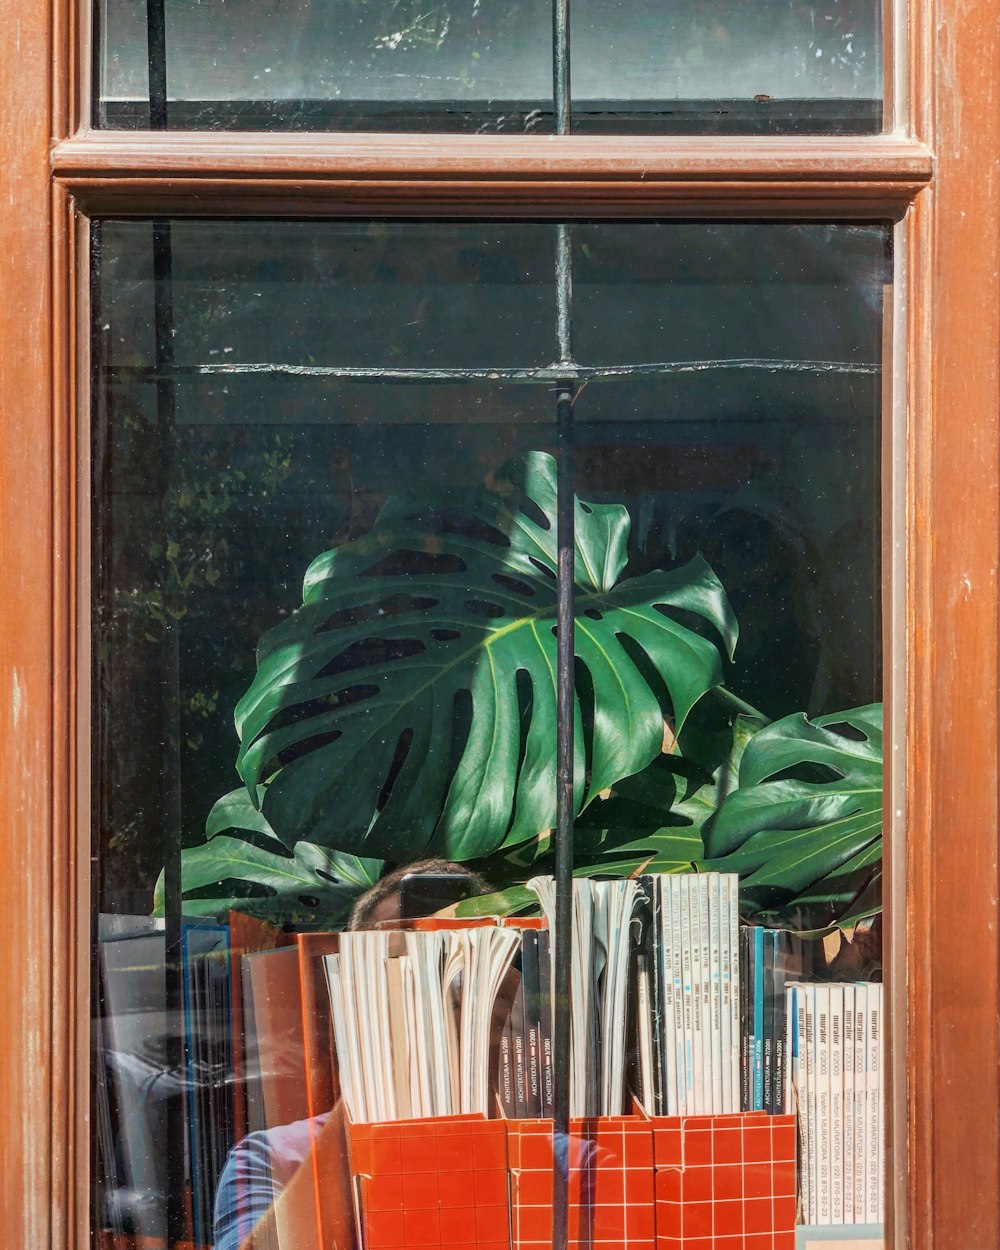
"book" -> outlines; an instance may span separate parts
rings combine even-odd
[[[884,1197],[884,1121],[881,1052],[882,1006],[883,986],[877,983],[867,983],[864,988],[867,1001],[867,1025],[865,1038],[866,1056],[866,1186],[867,1193],[866,1216],[869,1223],[880,1223],[883,1217]]]
[[[243,1102],[245,1109],[245,1135],[264,1130],[266,1126],[261,1075],[261,1061],[253,1000],[253,989],[249,956],[245,954],[240,957],[240,1003],[239,1018],[241,1026],[240,1062],[241,1068],[234,1072],[234,1079],[244,1092]]]
[[[752,1005],[753,985],[751,952],[752,930],[747,926],[740,926],[738,936],[739,975],[741,991],[739,997],[740,1072],[740,1109],[743,1113],[753,1110],[753,1032]]]
[[[512,1020],[509,1011],[503,1025],[499,1041],[498,1084],[498,1095],[503,1117],[509,1119],[518,1119],[518,1114],[513,1061]]]
[[[751,929],[752,939],[752,1021],[751,1046],[752,1068],[752,1110],[762,1110],[764,1106],[764,1012],[765,990],[764,972],[765,964],[765,929],[756,926]]]
[[[791,983],[786,986],[786,1037],[790,1066],[786,1084],[786,1107],[797,1112],[799,1125],[801,1217],[805,1225],[860,1225],[880,1222],[884,1214],[884,1118],[881,1073],[881,986],[867,983]]]
[[[304,1042],[302,1032],[302,1004],[298,954],[294,946],[251,953],[243,957],[249,989],[250,1014],[254,1037],[248,1048],[248,1068],[252,1056],[257,1068],[252,1077],[259,1085],[261,1103],[260,1128],[271,1128],[307,1118],[309,1113]]]
[[[760,1002],[760,1024],[762,1036],[761,1055],[762,1078],[759,1109],[771,1112],[774,1099],[775,1037],[774,1030],[776,978],[776,931],[766,928],[762,934],[762,979],[758,991]]]
[[[683,881],[680,876],[673,874],[662,880],[661,889],[664,893],[664,928],[657,940],[669,951],[669,973],[672,984],[672,1000],[674,1023],[674,1034],[672,1053],[668,1063],[668,1114],[684,1115],[692,1112],[692,1075],[689,1060],[691,1030],[690,1011],[690,989],[685,985],[690,973],[690,960],[685,958],[685,928],[682,904]]]
[[[244,970],[243,957],[250,952],[261,951],[291,944],[293,938],[270,924],[238,912],[230,911],[228,917],[232,985],[231,1002],[231,1037],[234,1126],[235,1140],[240,1141],[249,1132],[263,1126],[259,1086],[248,1070],[247,1045],[253,1043],[254,1033],[252,1011],[248,1018],[249,982]],[[251,1099],[255,1100],[255,1115],[259,1116],[251,1129],[249,1112]]]
[[[540,930],[537,935],[539,976],[542,1115],[549,1118],[553,1113],[554,1101],[552,1001],[550,936],[549,930]]]
[[[699,1092],[696,1086],[696,1048],[700,1059],[700,1049],[695,1044],[700,1038],[696,1031],[694,977],[695,943],[692,938],[690,895],[690,878],[684,876],[677,878],[679,898],[679,925],[677,933],[681,963],[683,1025],[683,1079],[685,1091],[684,1114],[699,1114],[701,1109]]]
[[[817,1191],[817,1222],[821,1224],[832,1223],[832,1184],[830,1087],[830,985],[816,985],[811,992],[815,1007],[815,1065],[816,1087],[815,1168]]]
[[[525,1013],[523,979],[520,979],[515,995],[510,1015],[512,1056],[514,1085],[514,1102],[517,1119],[529,1118],[529,1109],[527,1087],[527,1068],[525,1052]]]
[[[703,966],[704,926],[702,903],[702,892],[698,878],[686,875],[683,879],[684,900],[687,920],[686,933],[691,952],[690,982],[692,1034],[691,1042],[692,1056],[692,1084],[693,1112],[697,1115],[706,1113],[705,1078],[705,1066],[707,1041],[705,1037],[705,1019],[703,1006],[706,971]]]
[[[599,1115],[621,1115],[625,1107],[626,1040],[627,997],[635,935],[633,919],[641,899],[638,884],[634,879],[620,882],[609,881],[591,882],[594,905],[594,947],[598,970],[597,983],[597,1016],[599,1024]]]
[[[657,968],[661,969],[660,979],[662,1008],[659,1015],[661,1037],[658,1043],[661,1055],[659,1115],[676,1115],[680,1097],[678,1079],[679,1048],[677,1049],[677,1031],[680,1025],[682,1009],[680,998],[680,956],[677,954],[677,976],[674,969],[674,920],[676,884],[671,894],[671,878],[656,878],[656,893],[658,900],[654,941]]]
[[[830,1065],[829,1070],[830,1092],[830,1140],[831,1200],[830,1223],[841,1224],[845,1222],[844,1184],[845,1180],[844,1158],[845,1150],[843,1069],[844,1047],[843,1028],[844,1004],[844,989],[842,985],[833,984],[828,987],[829,1006]]]
[[[707,918],[709,949],[710,1028],[709,1065],[710,1074],[708,1108],[713,1115],[727,1111],[724,1089],[724,1070],[728,1070],[728,1063],[724,1063],[723,1010],[723,920],[728,940],[728,916],[724,916],[722,905],[722,884],[720,874],[710,873],[706,875],[708,894]]]
[[[360,931],[341,934],[338,953],[323,956],[337,1054],[341,1069],[343,1096],[351,1119],[357,1123],[383,1123],[406,1117],[419,1118],[474,1114],[488,1116],[498,1111],[491,1094],[497,1083],[491,1067],[494,1008],[523,939],[514,928],[491,926],[432,931]],[[517,1081],[519,1051],[521,1080],[525,1079],[524,1027],[515,1035],[512,1020],[513,1077]],[[405,1072],[409,1084],[405,1097],[400,1097],[397,1086]],[[523,983],[517,992],[523,1013]]]
[[[639,898],[636,914],[638,926],[635,961],[633,1033],[636,1071],[636,1092],[642,1104],[651,1115],[663,1115],[666,1097],[667,1044],[672,1038],[672,1029],[667,1026],[664,1016],[666,995],[668,989],[663,962],[667,952],[656,939],[662,928],[662,878],[655,876],[643,876],[638,879]],[[669,988],[672,997],[672,983]]]
[[[739,893],[739,877],[731,873],[722,875],[728,898],[728,945],[730,994],[729,1015],[730,1039],[729,1059],[730,1071],[730,1100],[726,1110],[733,1112],[743,1111],[740,1076],[741,1058],[741,979],[743,975],[743,967],[740,950]]]
[[[198,920],[181,924],[181,971],[184,1024],[185,1106],[188,1137],[187,1170],[191,1193],[192,1233],[195,1242],[211,1242],[214,1194],[226,1159],[235,1142],[230,1077],[232,1064],[231,1045],[231,982],[228,925]]]
[[[854,1209],[856,1221],[863,1217],[867,1209],[867,1149],[866,1145],[867,1131],[867,1052],[868,1008],[867,985],[855,985],[854,1071],[855,1091],[855,1191]]]
[[[327,932],[295,933],[294,942],[298,957],[298,972],[300,991],[301,1030],[306,1091],[306,1115],[312,1119],[330,1110],[340,1095],[335,1059],[329,997],[322,960],[325,956],[337,952],[340,934]]]
[[[103,1129],[111,1152],[105,1156],[105,1168],[117,1176],[125,1193],[165,1195],[169,1179],[166,1136],[169,1105],[183,1098],[183,1082],[174,1074],[163,1072],[163,1053],[181,1021],[166,1011],[165,935],[145,918],[139,923],[101,937],[98,950],[101,1034],[107,1114],[115,1120]],[[113,1216],[123,1229],[153,1239],[166,1236],[166,1216],[164,1203],[136,1202]]]
[[[656,1079],[644,1083],[656,1115],[732,1113],[740,1109],[742,976],[740,966],[740,929],[738,915],[738,880],[735,874],[673,874],[641,880],[641,905],[637,911],[639,935],[633,954],[636,1005],[641,1002],[645,1019],[634,1030],[639,1065],[654,1047],[653,1020],[659,1020],[661,1034]],[[629,955],[623,945],[621,960]]]
[[[815,995],[812,986],[802,985],[799,989],[803,1014],[803,1031],[800,1037],[800,1067],[805,1097],[799,1099],[800,1115],[804,1114],[803,1192],[808,1195],[808,1205],[804,1222],[812,1224],[819,1223],[817,1107],[816,1018]]]
[[[803,939],[797,934],[782,930],[775,930],[774,986],[774,1009],[773,1032],[775,1040],[775,1072],[776,1092],[775,1111],[783,1105],[783,1090],[787,1082],[787,1063],[785,1053],[785,1015],[787,999],[785,988],[790,981],[806,981],[812,975],[816,962],[816,954],[822,943]]]
[[[855,985],[846,984],[841,987],[843,995],[843,1068],[842,1077],[843,1101],[843,1223],[855,1224],[855,1155],[856,1114],[855,1101],[855,1049],[854,1040],[855,1018]]]
[[[391,1060],[396,1112],[400,1119],[408,1119],[412,1117],[410,1055],[412,1042],[410,1012],[408,1007],[409,987],[412,977],[412,967],[405,953],[389,958],[387,965],[387,981],[390,1033],[392,1039]]]
[[[733,972],[731,946],[732,930],[731,918],[732,898],[729,882],[731,874],[720,875],[719,903],[718,907],[720,984],[719,1003],[719,1061],[721,1070],[719,1110],[724,1113],[738,1111],[738,1073],[733,1064]]]
[[[571,986],[570,1071],[570,1111],[575,1117],[617,1113],[624,1104],[628,1005],[632,947],[637,934],[632,919],[643,910],[643,893],[637,881],[574,879],[573,886]],[[555,884],[551,877],[537,877],[526,883],[536,894],[551,933],[555,929]]]
[[[542,1114],[541,1063],[541,1012],[539,964],[536,932],[524,932],[521,947],[524,1026],[524,1054],[525,1118],[536,1118]]]
[[[659,1096],[653,1072],[653,1041],[651,991],[651,979],[648,961],[645,955],[637,954],[630,996],[630,1043],[633,1067],[631,1078],[631,1089],[639,1103],[649,1115],[658,1115]]]

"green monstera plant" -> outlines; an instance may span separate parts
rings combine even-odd
[[[882,707],[877,704],[810,720],[798,713],[761,729],[747,744],[739,762],[738,781],[706,824],[704,832],[705,867],[740,873],[742,898],[755,910],[777,915],[798,927],[811,928],[836,919],[844,927],[877,912],[881,906],[882,768]]]
[[[488,905],[516,908],[527,901],[518,883],[549,864],[555,815],[556,621],[556,467],[552,457],[535,452],[509,466],[487,487],[442,496],[402,495],[388,501],[367,535],[318,556],[306,573],[302,606],[260,640],[257,676],[236,709],[241,788],[218,801],[207,823],[208,842],[183,852],[183,884],[190,905],[202,912],[235,906],[290,920],[310,911],[333,919],[390,864],[436,855],[475,863],[507,890]],[[715,868],[741,872],[746,909],[787,918],[805,929],[852,922],[877,910],[881,851],[881,732],[878,706],[821,718],[788,717],[772,725],[725,690],[723,672],[737,641],[737,625],[722,585],[700,556],[681,568],[628,575],[629,514],[624,506],[576,501],[576,859],[578,870],[620,873]]]
[[[303,606],[260,642],[257,678],[235,711],[241,747],[236,765],[251,797],[267,781],[260,807],[279,838],[291,847],[301,840],[394,860],[434,854],[465,861],[532,838],[555,820],[556,618],[556,473],[553,458],[538,454],[516,463],[495,487],[455,500],[398,497],[386,506],[367,536],[320,556],[306,573]],[[680,612],[701,619],[731,654],[737,628],[720,582],[700,558],[677,571],[625,578],[629,516],[623,506],[576,503],[577,658],[590,674],[589,690],[577,689],[576,799],[583,808],[601,791],[649,764],[663,746],[663,712],[655,690],[633,653],[637,647],[667,689],[678,727],[701,696],[723,680],[719,647],[676,618]]]

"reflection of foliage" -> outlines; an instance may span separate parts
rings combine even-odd
[[[101,543],[103,588],[95,622],[97,677],[104,707],[146,707],[150,731],[141,750],[134,749],[134,716],[108,718],[99,729],[104,734],[101,820],[103,844],[115,853],[108,889],[147,876],[154,866],[171,802],[203,809],[218,792],[233,701],[249,676],[240,668],[244,648],[236,648],[236,665],[219,666],[220,649],[230,653],[232,638],[260,632],[271,614],[270,595],[281,590],[324,532],[336,539],[327,526],[346,517],[329,498],[339,479],[335,468],[302,454],[301,431],[225,424],[222,402],[207,394],[202,401],[202,426],[182,426],[165,435],[137,409],[120,400],[114,415],[115,434],[101,471],[113,485]],[[258,535],[271,536],[287,517],[288,497],[314,497],[322,522],[284,526],[295,541],[286,541],[288,574],[273,549],[268,559],[268,596],[262,595]]]
[[[474,90],[482,53],[492,51],[538,12],[531,0],[384,0],[376,5],[369,0],[344,0],[337,15],[337,31],[349,53],[350,72],[359,76],[368,73],[402,79],[408,101],[420,99],[429,82],[432,96],[456,81],[466,90]],[[314,89],[318,95],[337,97],[343,88],[342,81],[331,74],[328,50],[329,24],[324,14],[313,22]]]
[[[214,716],[217,710],[220,693],[216,690],[209,693],[197,691],[183,699],[183,720],[189,724],[197,719],[208,721]],[[200,751],[204,745],[204,734],[188,730],[184,740],[185,746],[191,751]]]
[[[290,437],[279,431],[270,434],[270,445],[256,452],[252,470],[223,456],[214,430],[194,429],[189,433],[186,446],[175,453],[163,488],[130,497],[133,526],[137,509],[150,512],[143,531],[154,536],[147,541],[144,553],[119,549],[112,552],[114,562],[127,564],[130,576],[116,579],[112,615],[130,620],[148,642],[161,642],[164,630],[187,615],[193,597],[199,590],[216,589],[234,558],[227,534],[226,520],[238,513],[241,524],[264,518],[272,500],[291,471]]]
[[[436,3],[428,3],[424,0],[385,0],[377,5],[368,0],[348,0],[347,5],[356,21],[364,26],[371,47],[377,51],[390,52],[403,52],[426,48],[436,51],[441,50],[449,39],[455,41],[498,34],[526,6],[515,0],[505,0],[501,5],[494,0],[440,0]],[[477,52],[474,43],[469,51]]]
[[[212,864],[241,837],[254,843],[254,863],[239,876],[242,891],[267,895],[272,914],[280,910],[290,855],[321,845],[341,855],[331,890],[369,878],[373,856],[399,862],[438,852],[476,863],[499,887],[514,888],[505,905],[520,906],[517,883],[551,865],[554,773],[554,472],[551,460],[535,454],[484,490],[436,500],[391,499],[368,535],[320,556],[307,573],[304,606],[262,641],[257,678],[236,713],[243,737],[240,766],[247,788],[220,799],[208,822],[208,844],[184,852],[185,886],[206,910],[233,899],[232,877],[212,883]],[[705,625],[730,642],[736,630],[720,586],[705,563],[627,577],[628,513],[619,505],[578,504],[576,855],[578,871],[674,871],[698,865],[736,869],[745,876],[744,908],[813,929],[878,911],[881,849],[881,738],[878,706],[808,722],[800,714],[772,725],[721,687],[724,660]],[[441,699],[431,694],[444,673]]]
[[[417,0],[392,0],[387,4],[377,5],[379,32],[373,39],[374,48],[390,51],[405,50],[420,47],[427,47],[437,50],[441,48],[447,37],[451,23],[450,6],[445,4],[427,5]]]
[[[876,628],[844,628],[844,624],[873,620],[872,584],[861,572],[871,561],[877,528],[871,504],[877,497],[874,460],[866,466],[855,462],[855,471],[830,480],[840,461],[818,454],[813,430],[787,435],[779,450],[757,467],[749,484],[733,494],[715,517],[706,536],[712,559],[736,603],[746,592],[759,593],[764,580],[771,586],[769,598],[787,597],[799,650],[808,652],[808,666],[798,657],[803,679],[812,682],[806,706],[811,714],[828,705],[831,689],[857,701],[868,697]],[[748,622],[743,642],[755,648],[754,634],[766,635],[774,622],[767,616]]]

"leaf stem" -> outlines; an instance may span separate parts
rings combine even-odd
[[[734,709],[739,713],[752,716],[759,719],[766,725],[772,724],[772,720],[759,710],[722,685],[712,687],[710,693],[718,698],[723,703]]]

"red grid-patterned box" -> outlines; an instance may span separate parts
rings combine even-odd
[[[793,1250],[796,1206],[796,1124],[794,1116],[770,1116],[762,1112],[734,1115],[657,1119],[652,1122],[656,1171],[656,1250]]]
[[[351,1173],[355,1183],[362,1250],[510,1250],[510,1203],[506,1127],[502,1121],[466,1116],[348,1126]]]
[[[795,1117],[754,1114],[649,1119],[639,1114],[572,1121],[566,1149],[569,1184],[569,1243],[572,1250],[794,1250],[796,1140]],[[488,1121],[473,1116],[349,1126],[349,1144],[363,1250],[546,1250],[551,1245],[554,1142],[551,1120]]]
[[[566,1149],[569,1180],[569,1245],[588,1250],[655,1250],[653,1147],[651,1123],[638,1115],[572,1120]],[[554,1143],[551,1121],[508,1121],[508,1146],[511,1175],[513,1250],[541,1250],[551,1246]]]

